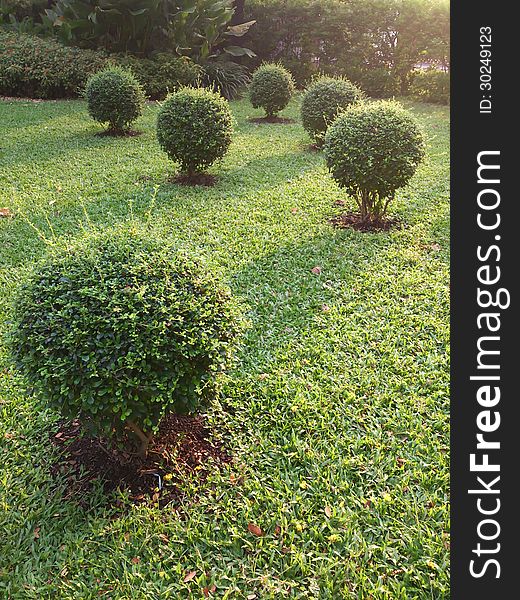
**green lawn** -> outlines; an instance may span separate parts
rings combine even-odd
[[[16,599],[113,599],[204,598],[203,588],[215,584],[214,598],[424,599],[449,597],[449,395],[449,109],[409,103],[428,136],[428,157],[407,189],[401,190],[390,211],[406,223],[402,229],[377,234],[333,229],[327,220],[343,209],[334,202],[345,197],[328,175],[321,154],[307,150],[309,140],[300,125],[253,125],[246,119],[261,115],[244,101],[231,104],[237,121],[235,141],[224,161],[210,170],[221,177],[215,188],[184,188],[168,182],[175,168],[157,147],[154,130],[157,105],[148,105],[137,126],[145,134],[126,139],[100,138],[81,101],[28,103],[0,101],[0,205],[27,215],[0,219],[0,335],[6,330],[12,292],[28,267],[46,251],[43,236],[79,236],[87,225],[103,228],[131,220],[149,220],[156,231],[209,258],[248,308],[249,327],[238,365],[206,418],[218,437],[223,437],[235,460],[230,470],[214,470],[202,490],[187,480],[184,514],[140,506],[117,518],[96,489],[84,509],[48,473],[55,454],[47,440],[58,418],[24,394],[0,347],[0,597]],[[266,531],[258,538],[247,530],[250,522]],[[298,118],[297,100],[283,115]],[[192,581],[183,582],[188,571],[197,571]]]

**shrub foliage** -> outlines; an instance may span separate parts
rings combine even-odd
[[[325,153],[328,167],[337,183],[356,199],[363,220],[377,221],[385,216],[389,202],[393,199],[396,190],[406,185],[415,172],[425,153],[425,145],[422,133],[412,116],[399,105],[390,101],[379,101],[371,104],[352,106],[339,116],[329,129],[325,139]]]
[[[240,97],[251,81],[249,70],[244,65],[230,61],[219,60],[208,62],[204,65],[203,70],[202,82],[204,86],[217,91],[228,100],[232,100]]]
[[[64,42],[94,48],[103,48],[110,52],[132,52],[142,56],[148,56],[157,51],[173,51],[180,55],[188,55],[198,63],[217,56],[254,56],[253,51],[234,44],[249,30],[253,22],[231,25],[234,9],[234,0],[54,0],[52,7],[46,11],[47,20],[53,25],[56,33]]]
[[[202,88],[183,88],[168,97],[159,112],[157,122],[157,133],[159,144],[172,160],[180,163],[181,170],[191,176],[202,171],[224,156],[230,146],[233,130],[233,121],[228,102],[218,93]]]
[[[2,13],[14,16],[18,21],[22,21],[24,19],[33,19],[38,17],[48,5],[48,0],[0,0],[0,17]]]
[[[392,71],[386,68],[379,68],[375,67],[361,72],[358,71],[357,77],[354,76],[353,79],[363,90],[369,96],[373,98],[390,98],[399,94],[400,88],[398,79]]]
[[[186,57],[180,57],[166,53],[159,53],[150,58],[143,58],[128,54],[116,57],[116,63],[124,68],[130,69],[143,87],[147,96],[152,99],[164,99],[168,94],[184,86],[195,85],[202,75],[202,68]]]
[[[55,98],[74,97],[81,93],[89,76],[106,66],[107,58],[103,53],[64,46],[52,39],[45,39],[34,36],[0,30],[0,94],[15,96],[38,98]]]
[[[66,417],[78,417],[96,433],[121,435],[129,427],[141,437],[143,453],[150,437],[167,411],[185,413],[197,410],[215,393],[222,373],[229,366],[241,326],[239,312],[226,287],[202,265],[176,250],[135,231],[112,231],[108,234],[92,236],[69,248],[55,249],[33,272],[22,286],[15,301],[13,330],[10,344],[15,362],[29,384],[39,396]]]
[[[85,93],[89,113],[93,119],[101,123],[108,123],[109,130],[116,132],[125,131],[142,113],[145,97],[143,88],[131,72],[115,65],[93,75],[87,82]]]
[[[419,100],[439,104],[449,104],[450,100],[450,77],[449,73],[439,70],[416,71],[412,75],[412,81],[410,91],[413,96]]]
[[[250,99],[254,108],[263,108],[268,117],[273,117],[287,106],[295,90],[295,85],[291,73],[280,64],[264,63],[254,72],[250,88]]]
[[[313,82],[306,91],[303,98],[301,109],[302,122],[305,129],[318,144],[322,144],[327,128],[338,115],[342,111],[352,104],[361,100],[363,96],[361,90],[347,79],[341,78],[321,77]]]

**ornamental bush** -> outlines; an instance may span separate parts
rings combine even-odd
[[[410,88],[410,92],[413,97],[422,101],[440,104],[450,104],[450,74],[444,71],[431,69],[433,70],[415,71],[412,75],[412,82]]]
[[[88,111],[93,119],[108,126],[109,131],[116,133],[123,133],[142,113],[145,99],[145,95],[142,87],[133,74],[129,71],[117,66],[112,66],[93,75],[88,81],[85,89]]]
[[[250,100],[254,108],[263,108],[268,117],[273,117],[287,106],[295,90],[295,85],[291,73],[280,64],[264,63],[254,72],[250,88]]]
[[[363,95],[360,89],[346,78],[320,77],[311,84],[304,94],[301,109],[302,124],[305,129],[318,145],[322,144],[327,128],[341,111],[345,110],[348,106],[361,100]]]
[[[71,247],[56,249],[34,270],[17,294],[14,309],[14,327],[10,337],[10,347],[15,363],[35,393],[67,418],[78,418],[97,434],[121,437],[128,428],[138,435],[142,442],[141,451],[145,453],[150,438],[165,413],[173,411],[183,413],[196,411],[216,392],[222,374],[230,363],[241,326],[240,313],[227,288],[198,261],[152,237],[130,230],[122,230],[88,237]]]
[[[360,210],[362,221],[378,221],[385,216],[389,202],[394,198],[396,190],[407,184],[425,155],[425,145],[423,135],[413,117],[398,104],[391,101],[380,101],[372,103],[352,106],[342,113],[330,127],[326,134],[324,150],[328,167],[332,175],[339,185],[355,198]]]
[[[179,163],[183,172],[190,176],[202,171],[224,156],[230,146],[233,130],[233,121],[228,102],[219,94],[207,89],[186,87],[172,94],[166,99],[159,112],[157,122],[157,135],[159,143],[170,159]]]
[[[391,71],[385,68],[376,68],[367,69],[359,74],[359,78],[355,79],[356,83],[365,91],[367,95],[373,98],[390,98],[399,94],[400,88],[399,81],[396,75]]]
[[[251,80],[249,69],[244,65],[235,62],[223,60],[214,60],[206,63],[203,68],[203,74],[201,80],[204,86],[219,92],[225,99],[232,100],[241,97]]]
[[[194,85],[202,76],[203,72],[202,68],[187,57],[179,57],[175,55],[166,53],[157,53],[151,58],[143,58],[128,54],[119,55],[115,62],[124,68],[130,69],[143,87],[147,96],[152,99],[164,99],[168,93],[188,85]]]
[[[84,88],[87,80],[93,74],[106,66],[108,57],[100,52],[64,46],[53,39],[46,39],[35,36],[0,30],[0,95],[40,98],[62,98],[78,96]]]

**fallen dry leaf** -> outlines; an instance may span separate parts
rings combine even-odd
[[[298,212],[298,208],[295,207],[291,209],[291,213],[294,214],[296,214]]]
[[[255,600],[257,597],[258,596],[254,593],[247,595],[247,600]]]
[[[34,530],[33,535],[34,539],[39,539],[40,535],[40,527],[36,527]]]
[[[0,218],[8,218],[13,217],[13,213],[11,212],[9,208],[3,207],[5,208],[0,208]]]
[[[136,556],[131,559],[131,562],[134,564],[139,564],[140,562],[140,557]]]
[[[277,524],[274,530],[274,534],[275,536],[279,536],[281,532],[281,527],[278,525]]]
[[[324,510],[325,514],[328,518],[331,518],[332,514],[332,511],[330,507],[328,506],[326,506]]]
[[[254,523],[250,523],[249,522],[248,527],[249,532],[256,536],[262,536],[263,534],[263,532],[261,528],[255,524]]]
[[[169,543],[169,537],[164,534],[159,534],[158,537],[163,543]]]
[[[311,269],[311,271],[312,273],[317,275],[321,274],[322,270],[320,266],[315,266],[315,267]]]
[[[185,583],[186,583],[194,579],[196,575],[196,571],[191,571],[187,573],[183,580],[184,582]]]
[[[325,312],[330,312],[330,308],[327,304],[323,304],[322,307],[322,311]]]

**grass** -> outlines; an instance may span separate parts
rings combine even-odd
[[[238,366],[231,374],[223,395],[208,412],[207,420],[236,457],[230,471],[214,471],[201,490],[187,480],[184,516],[151,506],[135,508],[117,519],[96,487],[83,510],[62,483],[55,486],[48,471],[54,455],[47,441],[57,417],[24,392],[0,347],[0,597],[16,599],[115,599],[204,598],[205,586],[215,598],[423,599],[449,598],[448,499],[449,445],[449,110],[424,104],[408,104],[428,135],[428,157],[408,187],[400,191],[390,210],[407,224],[401,229],[377,234],[333,229],[327,221],[342,209],[334,201],[346,198],[327,174],[321,153],[307,151],[309,141],[300,125],[253,125],[247,117],[260,115],[244,101],[231,104],[237,121],[235,141],[223,162],[210,170],[221,178],[214,188],[185,188],[168,182],[175,168],[158,149],[154,133],[157,105],[148,105],[138,124],[144,135],[126,139],[100,138],[81,101],[33,103],[0,101],[0,205],[27,215],[0,219],[0,335],[6,330],[13,289],[47,247],[32,225],[48,236],[82,236],[86,221],[100,229],[131,220],[150,219],[156,232],[210,258],[248,308],[250,324]],[[248,531],[249,522],[260,526],[266,535],[257,538]],[[297,100],[283,115],[298,118]],[[190,571],[197,572],[191,581],[183,582]]]

